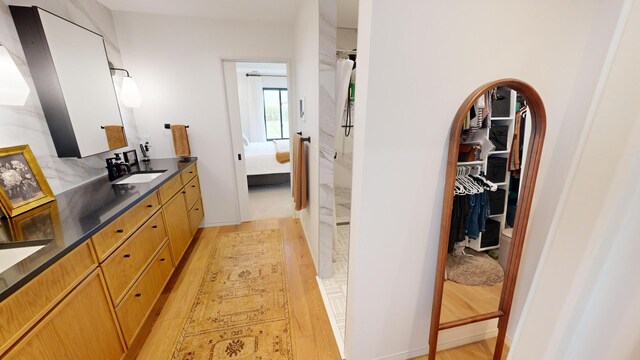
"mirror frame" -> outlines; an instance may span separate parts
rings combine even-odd
[[[546,114],[542,99],[532,86],[518,79],[506,78],[487,83],[474,90],[464,101],[456,113],[451,129],[444,192],[439,242],[429,337],[429,360],[434,360],[436,356],[439,331],[487,320],[498,318],[498,334],[493,359],[497,360],[501,359],[515,288],[531,207],[546,129]],[[522,189],[520,193],[514,222],[512,238],[498,310],[494,312],[478,315],[441,324],[440,321],[448,246],[454,193],[454,187],[462,127],[467,115],[477,98],[496,87],[509,87],[524,97],[531,112],[531,131],[529,145],[527,151],[527,162],[521,179]]]

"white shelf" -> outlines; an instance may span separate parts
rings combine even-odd
[[[510,150],[503,150],[499,151],[491,151],[490,150],[489,155],[500,154],[506,154],[510,153]]]
[[[503,182],[497,183],[493,183],[498,186],[503,186],[507,185],[507,182],[505,181]]]
[[[498,218],[500,218],[504,216],[506,214],[502,213],[504,214],[489,215],[488,217],[493,219]]]
[[[492,121],[513,121],[514,119],[514,117],[510,117],[512,116],[508,117],[493,117],[489,119]]]

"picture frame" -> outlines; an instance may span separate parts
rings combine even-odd
[[[60,220],[58,209],[56,201],[52,201],[15,217],[10,219],[11,230],[14,241],[25,241],[29,242],[38,241],[43,241],[62,240],[62,236]]]
[[[138,160],[137,153],[135,149],[129,151],[123,152],[123,158],[124,162],[131,166],[138,165]]]
[[[9,217],[13,217],[55,200],[55,197],[30,148],[29,145],[19,145],[0,149],[0,206],[5,215]]]

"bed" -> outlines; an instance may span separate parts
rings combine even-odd
[[[246,172],[249,186],[268,185],[285,183],[290,181],[290,162],[281,163],[276,160],[276,153],[284,154],[290,152],[290,145],[289,140],[275,140],[263,142],[245,143]]]

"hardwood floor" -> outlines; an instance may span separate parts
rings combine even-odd
[[[438,352],[436,355],[436,359],[441,360],[492,360],[493,352],[495,346],[496,338],[492,338],[486,340]],[[505,344],[505,347],[501,359],[506,360],[509,348]],[[412,359],[415,360],[425,360],[429,357],[426,355]]]
[[[206,266],[211,245],[219,233],[260,230],[277,228],[281,230],[285,246],[285,257],[292,312],[292,322],[295,359],[341,359],[317,284],[315,270],[299,220],[288,218],[248,222],[237,225],[202,229],[190,250],[185,255],[185,260],[176,271],[172,280],[163,293],[164,306],[161,311],[155,313],[147,326],[152,328],[144,343],[135,345],[139,348],[138,359],[165,359],[171,357],[174,344],[189,310],[190,304]],[[136,351],[130,351],[129,358],[135,357]]]
[[[494,312],[499,309],[499,304],[502,288],[502,283],[487,287],[477,286],[467,286],[456,283],[452,281],[445,281],[443,291],[443,296],[441,316],[441,323],[467,318],[472,316]]]

